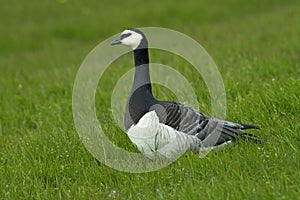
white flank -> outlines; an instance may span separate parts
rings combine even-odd
[[[138,149],[148,157],[154,159],[156,156],[166,158],[172,161],[179,157],[191,147],[195,148],[200,149],[201,145],[201,141],[194,136],[183,133],[178,131],[171,127],[164,124],[160,123],[155,111],[152,111],[147,113],[140,119],[138,123],[130,128],[127,133],[131,141],[136,145]]]

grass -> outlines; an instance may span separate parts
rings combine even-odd
[[[300,27],[298,22],[300,17],[300,4],[297,0],[225,1],[195,1],[189,2],[157,1],[141,2],[136,0],[124,2],[114,1],[91,1],[87,3],[66,0],[42,2],[35,0],[25,2],[13,1],[1,1],[0,14],[0,72],[0,199],[7,199],[203,199],[299,199],[300,171],[299,157],[300,107],[300,58]],[[203,45],[216,62],[223,77],[227,95],[227,120],[255,124],[261,126],[261,131],[256,132],[265,142],[261,145],[242,143],[208,155],[201,160],[197,155],[188,153],[173,164],[161,170],[144,174],[133,174],[116,171],[98,162],[86,151],[75,130],[72,117],[72,89],[77,70],[88,52],[101,41],[127,27],[144,27],[157,26],[175,29],[189,35]],[[114,63],[103,80],[106,84],[107,88],[98,88],[97,101],[98,117],[110,131],[109,137],[118,145],[126,149],[135,150],[127,138],[115,125],[109,113],[111,89],[120,75],[132,68],[132,57],[127,55]],[[191,83],[195,89],[200,102],[201,109],[210,114],[210,100],[200,78],[194,75],[185,61],[163,52],[151,51],[152,61],[169,65],[179,70]],[[162,91],[157,85],[155,95],[164,98],[172,98]]]

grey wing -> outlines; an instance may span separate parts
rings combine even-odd
[[[225,121],[214,118],[211,118],[201,113],[196,110],[185,105],[179,103],[162,101],[159,104],[152,107],[152,110],[155,110],[159,118],[160,122],[167,125],[172,127],[177,130],[187,134],[195,136],[204,142],[204,146],[212,146],[219,145],[225,142],[230,141],[235,141],[238,139],[247,140],[251,140],[255,142],[260,143],[261,141],[256,137],[243,131],[246,129],[258,129],[258,127],[252,125],[240,124]]]
[[[185,105],[178,103],[165,101],[161,101],[156,105],[151,108],[155,110],[159,118],[161,124],[162,123],[172,127],[177,130],[185,133],[191,135],[195,135],[199,132],[205,128],[209,120],[209,118],[196,110]]]

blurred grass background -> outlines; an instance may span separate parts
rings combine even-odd
[[[153,1],[143,2],[135,0],[127,1],[101,1],[92,0],[87,2],[66,0],[52,1],[10,1],[0,0],[0,181],[0,199],[201,199],[300,199],[299,190],[300,167],[299,162],[300,78],[299,58],[300,52],[299,1],[293,0],[215,1]],[[104,39],[129,27],[157,26],[174,29],[190,36],[202,44],[215,61],[222,75],[227,93],[227,119],[232,121],[256,124],[263,129],[256,133],[266,142],[260,146],[244,143],[235,145],[201,159],[196,155],[189,153],[170,166],[160,171],[144,174],[130,174],[116,171],[97,162],[85,149],[75,131],[72,116],[72,89],[77,70],[89,51]],[[106,77],[107,88],[99,89],[97,100],[98,116],[106,125],[111,134],[110,138],[121,147],[134,150],[127,138],[115,125],[109,113],[111,89],[119,76],[132,68],[132,55],[125,55],[113,64]],[[200,78],[195,77],[189,68],[183,67],[188,63],[173,55],[157,51],[151,51],[151,61],[166,64],[177,69],[190,80],[199,98],[201,110],[208,114],[210,100]],[[167,94],[157,86],[155,92],[158,97],[169,98]]]

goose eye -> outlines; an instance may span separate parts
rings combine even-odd
[[[132,33],[128,33],[126,34],[122,34],[120,39],[122,40],[123,39],[130,36],[131,34]]]

